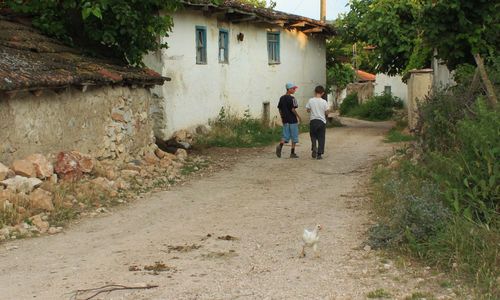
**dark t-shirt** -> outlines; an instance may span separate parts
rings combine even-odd
[[[296,100],[293,96],[286,94],[280,98],[278,105],[278,110],[279,108],[281,116],[283,124],[287,123],[294,124],[292,123],[297,123],[297,118],[291,109],[295,108],[299,108],[298,107]]]

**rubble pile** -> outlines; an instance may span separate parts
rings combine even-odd
[[[0,241],[60,232],[67,221],[79,215],[93,215],[105,212],[113,205],[124,203],[139,193],[158,188],[164,188],[184,179],[186,171],[193,172],[208,164],[203,157],[190,157],[185,149],[179,148],[173,153],[165,152],[153,144],[148,146],[135,158],[130,157],[128,161],[108,159],[100,160],[76,151],[66,151],[47,156],[36,154],[14,161],[8,167],[0,162]]]

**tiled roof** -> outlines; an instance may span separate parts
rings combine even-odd
[[[357,76],[359,81],[375,81],[376,79],[376,75],[360,70],[355,70]]]
[[[182,0],[181,2],[187,7],[202,9],[206,11],[224,11],[229,21],[236,22],[257,22],[280,25],[287,29],[292,28],[308,33],[318,33],[328,35],[335,35],[336,31],[332,25],[316,20],[267,8],[259,8],[252,5],[243,3],[237,0],[226,0],[219,4],[218,5],[209,0]]]
[[[106,60],[87,57],[77,50],[66,46],[55,40],[43,35],[32,27],[4,19],[0,14],[0,92],[4,92],[20,90],[33,91],[44,89],[56,89],[71,86],[82,86],[93,85],[97,86],[110,85],[133,85],[144,86],[161,85],[166,79],[150,69],[133,68],[125,66]]]

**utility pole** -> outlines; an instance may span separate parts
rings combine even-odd
[[[326,0],[320,0],[320,21],[325,22],[326,22]]]

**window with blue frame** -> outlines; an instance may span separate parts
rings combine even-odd
[[[279,64],[280,62],[280,33],[278,32],[267,32],[267,36],[268,56],[268,60],[269,64]]]
[[[219,52],[218,54],[220,63],[228,63],[229,39],[229,35],[228,30],[224,29],[220,29],[219,32]]]
[[[206,27],[200,26],[196,26],[196,63],[199,64],[207,64],[207,46],[206,31]]]

